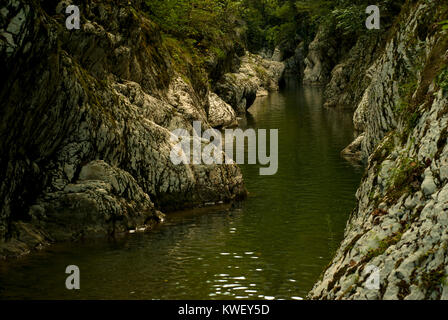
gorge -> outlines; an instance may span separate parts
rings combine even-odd
[[[222,31],[209,37],[197,36],[194,22],[212,25],[208,20],[192,20],[197,11],[191,11],[184,30],[195,35],[182,40],[172,21],[164,21],[155,12],[164,8],[161,2],[80,1],[81,30],[66,30],[64,13],[67,2],[9,0],[1,11],[0,50],[4,78],[0,94],[0,259],[0,296],[7,298],[34,297],[13,284],[31,267],[36,274],[57,273],[62,264],[75,257],[90,271],[91,288],[83,298],[103,298],[112,288],[122,287],[113,298],[133,298],[256,299],[448,299],[448,66],[448,3],[432,0],[381,1],[381,30],[364,30],[362,23],[366,17],[364,0],[349,6],[339,0],[325,12],[315,11],[332,19],[311,28],[313,19],[293,20],[267,30],[266,39],[275,38],[276,44],[257,46],[257,20],[247,13],[238,17],[231,1],[222,1]],[[277,176],[260,177],[257,166],[173,164],[169,157],[173,146],[170,133],[180,127],[192,132],[194,121],[200,121],[205,129],[246,128],[279,129],[279,164]],[[43,277],[37,298],[76,297],[62,288],[52,290],[53,282]],[[128,276],[101,286],[93,280],[101,276],[100,269],[110,275],[117,269]],[[379,289],[374,291],[365,286],[371,265],[379,272]],[[288,19],[292,3],[283,1],[272,20]],[[294,7],[307,18],[312,4],[302,13],[298,2]],[[148,289],[138,283],[143,278],[150,284]],[[202,270],[203,275],[189,275],[192,270]],[[135,275],[127,262],[134,261]],[[105,241],[106,235],[116,240]]]

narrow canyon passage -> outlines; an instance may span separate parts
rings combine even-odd
[[[355,194],[364,168],[356,168],[340,157],[340,151],[353,140],[352,114],[323,109],[322,89],[290,86],[282,91],[257,100],[249,110],[249,116],[242,128],[279,129],[279,170],[275,176],[260,176],[258,165],[242,165],[246,186],[250,193],[248,200],[229,207],[204,208],[185,212],[169,214],[165,223],[147,234],[132,234],[114,241],[87,240],[83,243],[57,244],[46,250],[6,264],[0,264],[0,298],[65,299],[280,299],[295,299],[304,298],[331,259],[343,237],[344,228],[350,212],[355,207]],[[68,291],[65,287],[65,267],[74,264],[81,269],[81,290]]]

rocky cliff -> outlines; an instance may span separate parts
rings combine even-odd
[[[448,129],[448,32],[438,23],[448,17],[448,6],[444,1],[407,1],[396,20],[387,33],[378,55],[363,74],[365,87],[352,95],[361,97],[354,114],[354,122],[359,135],[348,149],[354,157],[364,159],[367,164],[366,173],[357,192],[358,205],[352,213],[347,225],[344,239],[334,258],[310,293],[308,298],[317,299],[448,299],[448,149],[447,145]],[[374,288],[365,285],[372,274],[372,270],[378,270],[379,287]],[[339,70],[333,70],[333,74],[347,71],[350,75],[350,67],[341,66]]]
[[[279,83],[283,75],[285,64],[281,62],[263,58],[257,55],[248,52],[242,57],[240,66],[236,72],[224,74],[222,78],[217,82],[214,88],[216,92],[222,99],[233,107],[237,115],[241,115],[245,114],[247,110],[254,102],[256,97],[265,96],[272,91],[277,91],[279,88]]]
[[[347,31],[344,27],[348,22],[337,20],[346,18],[335,18],[334,16],[320,26],[316,36],[309,46],[308,54],[304,60],[305,67],[303,81],[305,85],[321,86],[325,87],[325,107],[338,109],[355,110],[368,84],[365,78],[366,71],[378,58],[382,54],[389,30],[392,26],[394,19],[400,11],[403,0],[398,0],[393,2],[381,2],[381,29],[366,30],[363,19],[361,23],[356,19],[349,23],[354,26]],[[363,5],[353,6],[357,17],[358,13],[365,14]],[[362,19],[368,16],[362,14]]]
[[[94,233],[109,234],[149,228],[164,219],[161,212],[209,203],[226,202],[244,197],[246,193],[241,173],[237,165],[174,165],[170,160],[172,130],[182,127],[192,132],[192,121],[199,120],[205,128],[234,125],[236,117],[235,110],[210,89],[208,77],[217,81],[228,68],[222,63],[212,64],[211,70],[205,71],[190,61],[188,56],[179,56],[162,36],[158,27],[139,11],[139,4],[116,1],[100,2],[81,1],[81,30],[68,30],[65,26],[67,2],[9,0],[2,8],[0,23],[0,48],[2,83],[0,94],[0,257],[21,255],[50,242],[75,239]],[[261,86],[276,86],[262,66],[257,70],[266,77],[261,80],[254,76],[241,82],[232,82],[236,89],[228,89],[223,96],[233,103],[232,95],[237,97],[233,105],[238,112],[241,105],[248,107],[253,95]],[[240,96],[239,87],[247,91]]]

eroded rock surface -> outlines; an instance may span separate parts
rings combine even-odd
[[[307,85],[326,85],[330,79],[331,72],[339,57],[337,39],[333,36],[331,32],[324,27],[320,27],[314,40],[310,44],[308,48],[308,54],[304,61],[305,65],[303,83]]]
[[[216,93],[227,103],[233,107],[237,115],[245,114],[247,109],[253,104],[257,96],[265,96],[271,91],[275,91],[279,89],[279,82],[282,76],[285,67],[284,63],[276,61],[264,59],[259,56],[248,53],[242,59],[240,69],[235,73],[228,73],[224,75],[220,81],[216,84],[215,89]]]
[[[229,125],[236,119],[233,111],[192,74],[182,76],[173,66],[170,53],[166,50],[158,28],[133,6],[117,1],[86,4],[82,6],[81,30],[68,31],[65,27],[65,15],[58,13],[57,4],[48,2],[41,6],[38,1],[11,1],[1,10],[2,20],[0,46],[1,72],[5,81],[0,93],[0,134],[2,138],[0,144],[0,256],[19,255],[54,240],[77,238],[94,232],[109,233],[146,228],[163,219],[160,211],[185,208],[211,202],[228,201],[244,197],[246,193],[240,169],[235,164],[219,165],[174,165],[170,159],[172,129],[183,128],[192,132],[192,121],[201,121],[204,127]],[[196,81],[189,81],[188,76]]]
[[[420,1],[412,3],[407,3],[397,20],[396,28],[391,30],[383,52],[366,72],[369,83],[354,116],[355,125],[360,135],[346,151],[350,154],[366,158],[368,165],[366,174],[357,193],[358,205],[347,224],[344,239],[333,260],[308,296],[313,299],[448,299],[448,148],[447,144],[448,120],[448,89],[441,85],[440,76],[448,61],[448,33],[435,23],[447,15],[447,7],[436,1]],[[379,271],[379,288],[367,287],[366,282],[373,267]]]

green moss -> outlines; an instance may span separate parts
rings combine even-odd
[[[448,66],[445,66],[439,73],[437,76],[436,80],[436,84],[442,89],[444,93],[448,93]]]
[[[401,143],[404,144],[406,143],[413,130],[417,125],[421,115],[417,110],[416,106],[412,99],[413,95],[418,89],[417,77],[415,76],[415,72],[409,72],[408,77],[410,80],[406,82],[399,85],[399,92],[400,100],[396,105],[394,109],[395,114],[401,119],[403,129],[401,133]]]
[[[415,159],[411,159],[407,158],[402,160],[400,166],[392,169],[392,173],[390,181],[387,188],[386,197],[385,201],[389,204],[395,203],[403,194],[408,193],[414,193],[418,191],[420,187],[421,183],[421,176],[425,168],[424,164]]]
[[[138,17],[140,17],[136,9],[132,6],[130,6],[130,11],[133,16],[133,17],[135,20],[139,20],[140,18]]]
[[[407,281],[401,280],[397,285],[399,289],[398,298],[400,300],[402,300],[411,293],[410,289],[410,285],[406,282]]]
[[[442,30],[448,30],[448,20],[444,20],[438,23],[440,26]]]
[[[408,112],[403,115],[403,122],[404,124],[403,129],[401,135],[401,142],[404,146],[411,135],[413,130],[414,130],[418,123],[421,117],[420,113],[416,111],[412,112]]]
[[[377,165],[381,163],[390,155],[393,150],[395,146],[395,140],[394,138],[395,132],[393,131],[386,136],[381,143],[374,152],[372,158],[372,163],[377,162]]]
[[[345,250],[345,254],[349,253],[353,248],[356,243],[362,236],[362,234],[357,234],[352,240],[346,247]]]
[[[363,259],[363,262],[366,262],[372,260],[373,258],[382,254],[391,246],[399,242],[401,238],[403,233],[401,232],[397,232],[397,233],[380,241],[378,248],[369,250]]]
[[[216,55],[218,59],[225,59],[226,57],[226,52],[220,48],[215,46],[212,46],[210,50]]]
[[[106,119],[109,124],[113,126],[117,125],[115,118],[115,116],[112,112],[111,108],[103,104],[103,99],[101,95],[101,92],[105,91],[108,85],[107,79],[98,80],[90,74],[72,59],[73,63],[66,66],[71,69],[71,73],[76,77],[76,79],[81,86],[87,98],[88,105],[91,107],[89,111],[94,114],[98,115],[98,119]],[[118,97],[116,97],[116,103],[118,103]]]
[[[417,79],[414,75],[410,75],[410,79],[408,82],[402,83],[399,86],[399,94],[401,98],[404,102],[409,102],[410,98],[410,97],[417,89]]]
[[[254,68],[259,78],[265,83],[268,81],[269,77],[268,77],[266,69],[257,65]]]
[[[434,270],[427,272],[422,275],[422,286],[426,289],[428,293],[431,293],[437,290],[441,290],[441,286],[446,280],[446,278],[444,269],[443,265],[441,265],[435,270]]]

